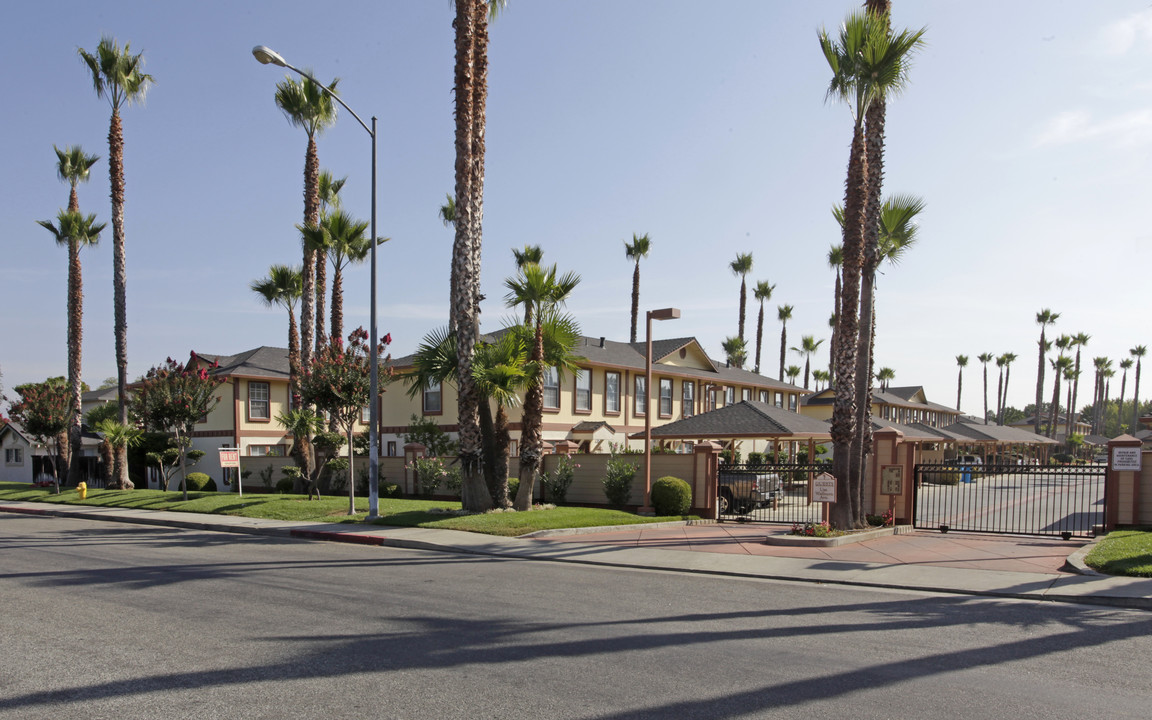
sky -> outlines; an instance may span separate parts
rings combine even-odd
[[[287,346],[286,313],[265,307],[248,286],[274,263],[298,263],[306,135],[286,121],[272,98],[286,70],[257,63],[250,50],[261,43],[326,81],[339,76],[341,96],[362,118],[379,117],[379,233],[392,239],[379,249],[379,334],[391,333],[393,355],[411,353],[426,333],[447,323],[451,234],[437,214],[453,184],[452,6],[449,0],[308,3],[294,0],[178,3],[58,0],[5,7],[7,39],[0,47],[6,110],[0,117],[3,190],[0,194],[0,370],[5,388],[66,373],[66,253],[35,220],[52,219],[68,202],[52,147],[79,144],[102,158],[79,191],[81,209],[109,223],[107,136],[110,112],[76,53],[108,35],[141,53],[155,82],[142,105],[124,109],[129,375],[195,351],[228,355],[263,345]],[[682,318],[653,325],[655,338],[693,336],[722,361],[721,341],[737,332],[740,281],[728,268],[739,252],[754,254],[749,286],[764,279],[776,286],[765,308],[763,372],[776,376],[780,343],[779,304],[794,305],[788,345],[807,335],[828,339],[834,280],[826,253],[841,238],[829,208],[842,200],[852,128],[848,108],[825,97],[831,73],[816,41],[819,28],[835,29],[856,2],[641,0],[513,1],[491,27],[482,281],[482,328],[496,331],[515,315],[504,306],[504,280],[515,272],[510,248],[540,244],[546,261],[583,277],[567,306],[588,336],[628,340],[632,269],[623,246],[636,233],[650,235],[653,250],[641,264],[640,310],[677,306]],[[1152,134],[1152,5],[1140,2],[894,0],[893,25],[927,31],[904,93],[889,103],[884,193],[914,193],[925,200],[917,245],[878,278],[876,366],[895,369],[894,385],[922,385],[930,401],[955,404],[959,354],[968,355],[962,408],[983,414],[979,353],[1016,353],[1007,401],[1021,408],[1034,398],[1040,309],[1061,314],[1050,334],[1087,332],[1079,406],[1091,401],[1092,357],[1120,359],[1152,338],[1143,313],[1151,231],[1147,222]],[[110,223],[97,247],[84,249],[83,376],[93,388],[116,373],[112,315],[112,233]],[[370,210],[370,136],[343,112],[318,141],[320,166],[349,179],[342,196],[346,209],[367,221]],[[369,274],[365,265],[345,275],[345,327],[369,324]],[[754,356],[757,306],[749,294],[747,337]],[[993,404],[997,367],[989,363]]]

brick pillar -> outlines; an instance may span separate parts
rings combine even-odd
[[[718,509],[717,502],[719,456],[722,446],[718,443],[710,441],[698,443],[694,446],[694,463],[692,483],[693,497],[691,512],[703,518],[718,519]]]
[[[905,445],[903,432],[890,428],[874,431],[873,453],[870,455],[865,477],[865,513],[879,515],[893,507],[895,515],[900,515],[907,505],[906,498],[910,496],[913,468],[907,462],[908,453],[902,451]],[[902,468],[903,492],[900,496],[881,495],[881,477],[884,467],[898,466]]]
[[[1123,471],[1114,469],[1115,448],[1134,448],[1139,456],[1142,445],[1140,440],[1130,435],[1122,435],[1109,441],[1108,446],[1109,457],[1105,488],[1105,531],[1111,531],[1118,525],[1127,525],[1139,523],[1141,471]]]

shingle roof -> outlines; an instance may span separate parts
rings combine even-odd
[[[571,430],[572,433],[593,433],[603,427],[613,433],[617,431],[605,421],[585,421],[576,424]]]
[[[830,427],[827,422],[756,401],[742,401],[735,404],[666,424],[651,430],[652,436],[660,438],[713,438],[750,437],[807,437],[830,438]],[[644,437],[642,432],[631,437]]]
[[[263,346],[233,355],[217,355],[197,352],[197,356],[211,362],[215,362],[220,365],[211,372],[215,375],[236,375],[248,377],[265,377],[273,379],[287,379],[289,374],[289,365],[288,350],[284,348]]]
[[[944,429],[979,442],[989,442],[1013,444],[1057,444],[1057,441],[1018,428],[993,424],[985,424],[961,420],[945,427]]]
[[[938,441],[949,438],[936,429],[920,423],[908,424],[897,423],[877,417],[872,417],[873,430],[892,429],[902,433],[905,441]]]

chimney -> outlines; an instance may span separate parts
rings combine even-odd
[[[605,338],[606,337],[602,336],[599,339],[599,347],[603,348],[605,344]]]

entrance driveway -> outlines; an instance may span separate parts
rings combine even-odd
[[[1033,573],[1060,574],[1068,556],[1087,543],[1083,539],[1067,541],[1034,537],[977,535],[952,532],[945,534],[934,531],[918,531],[835,547],[801,547],[768,545],[763,541],[768,534],[783,535],[789,532],[788,527],[725,523],[648,528],[642,526],[610,532],[540,538],[549,542],[579,543],[623,547],[635,547],[849,562],[930,566]]]

